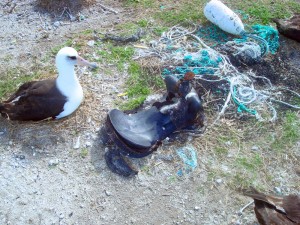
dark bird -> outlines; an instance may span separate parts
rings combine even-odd
[[[248,196],[253,198],[255,206],[254,209],[257,219],[260,225],[300,225],[300,196],[296,195],[291,195],[279,197],[277,196],[267,195],[259,192],[252,187],[248,190],[244,190],[244,195]]]
[[[274,19],[272,20],[276,23],[278,31],[283,35],[299,42],[300,42],[300,14],[297,14],[295,15],[289,19]]]
[[[58,53],[56,57],[56,66],[58,71],[58,75],[56,79],[52,79],[37,81],[33,81],[25,83],[19,87],[19,89],[7,100],[0,104],[0,112],[2,116],[11,120],[15,120],[28,121],[28,120],[37,121],[49,118],[58,119],[68,116],[78,108],[83,99],[83,90],[75,73],[74,66],[77,65],[96,67],[96,65],[87,61],[78,55],[77,51],[70,47],[63,47]]]

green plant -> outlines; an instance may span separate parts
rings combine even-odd
[[[154,6],[155,5],[155,1],[149,0],[126,0],[125,3],[129,6],[134,6],[136,7],[141,6],[146,8],[150,8]]]
[[[192,1],[184,1],[176,3],[172,2],[172,4],[168,5],[161,5],[160,7],[160,11],[156,13],[155,14],[155,18],[161,19],[164,23],[171,25],[174,25],[188,21],[198,22],[204,19],[204,15],[201,9],[204,5],[206,2],[206,0],[196,0]]]
[[[240,157],[236,158],[236,160],[235,162],[237,167],[239,167],[248,171],[249,172],[251,172],[256,173],[254,172],[261,170],[259,169],[263,166],[263,162],[259,154],[255,154],[254,156]]]
[[[134,53],[134,49],[132,47],[124,46],[126,47],[120,46],[114,46],[113,44],[109,43],[105,45],[104,45],[102,49],[97,52],[100,56],[99,60],[106,63],[111,63],[116,64],[119,71],[125,70],[124,69],[124,64],[129,62],[131,59]]]
[[[15,68],[8,70],[3,74],[1,79],[0,80],[0,99],[4,98],[5,97],[9,94],[15,91],[16,91],[17,88],[24,83],[29,81],[33,79],[37,79],[41,74],[37,72],[30,72],[23,70],[25,69],[18,68]]]
[[[273,18],[285,18],[290,17],[292,13],[300,13],[300,4],[293,0],[286,1],[276,0],[267,0],[249,1],[245,1],[229,0],[229,6],[234,10],[239,10],[243,11],[248,15],[248,19],[243,18],[243,22],[251,25],[256,23],[263,24],[270,24]]]
[[[300,131],[299,133],[300,127],[300,122],[298,117],[296,113],[294,112],[287,112],[285,116],[285,118],[282,125],[282,129],[280,133],[277,136],[271,145],[271,148],[275,150],[280,151],[284,150],[284,149],[292,147],[300,138]]]
[[[214,150],[214,151],[216,154],[217,155],[221,157],[222,156],[224,156],[228,154],[228,149],[224,147],[221,147],[217,146]]]
[[[88,155],[88,149],[86,148],[82,148],[80,154],[81,159],[82,158],[86,158]]]

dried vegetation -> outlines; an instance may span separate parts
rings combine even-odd
[[[76,11],[74,12],[78,11],[84,7],[87,7],[93,5],[97,1],[93,0],[37,0],[36,3],[37,7],[44,9],[49,12],[61,12],[66,8],[67,8],[73,12]]]

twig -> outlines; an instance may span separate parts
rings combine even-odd
[[[107,7],[102,4],[98,4],[101,5],[99,6],[106,10],[111,12],[115,14],[117,14],[119,13],[115,10]]]
[[[242,208],[239,210],[238,215],[242,215],[243,211],[248,207],[254,203],[254,200],[253,200],[247,204]]]
[[[229,92],[229,93],[223,107],[221,111],[218,115],[217,117],[211,126],[212,126],[217,123],[217,122],[220,118],[225,112],[225,111],[228,106],[228,104],[231,98],[231,92]]]

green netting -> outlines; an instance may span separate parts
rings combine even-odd
[[[217,26],[213,24],[204,27],[200,27],[196,35],[209,43],[210,43],[211,48],[219,44],[224,44],[229,41],[234,41],[238,43],[240,43],[248,41],[248,37],[246,36],[241,36],[241,38],[233,38],[236,37],[232,35],[227,33],[222,30]],[[274,28],[272,26],[268,26],[257,24],[250,27],[250,33],[257,36],[262,38],[268,43],[269,49],[272,54],[276,53],[279,47],[279,38],[278,31]]]
[[[227,33],[222,30],[217,26],[213,24],[205,26],[199,28],[196,34],[199,37],[205,41],[212,44],[210,47],[213,47],[218,44],[222,44],[227,42],[228,41],[232,40],[232,38],[233,36]]]
[[[203,75],[214,74],[215,69],[219,68],[219,65],[222,61],[222,57],[212,58],[207,50],[202,50],[197,53],[192,53],[184,56],[183,62],[183,66],[178,66],[174,68],[170,69],[165,68],[162,72],[162,76],[174,74],[179,74],[178,78],[181,78],[186,72],[191,71],[195,73],[197,75]]]
[[[270,52],[274,55],[277,51],[279,47],[279,38],[278,31],[274,28],[270,26],[266,26],[258,24],[252,26],[253,33],[259,36],[264,39],[268,42]]]

